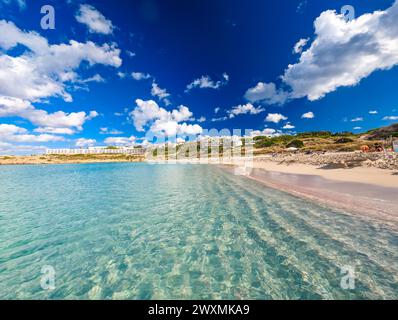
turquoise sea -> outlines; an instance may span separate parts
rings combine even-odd
[[[355,299],[398,298],[398,232],[374,221],[324,207],[263,186],[256,182],[230,174],[214,166],[198,165],[104,164],[29,166],[0,166],[0,299]],[[44,290],[41,285],[45,265],[54,269],[54,290]],[[348,288],[344,286],[347,267],[354,272],[354,287]]]

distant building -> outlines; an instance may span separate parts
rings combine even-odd
[[[393,141],[393,150],[398,153],[398,140],[394,140],[396,141]]]
[[[140,155],[145,155],[145,149],[140,147],[109,147],[103,146],[105,147],[91,147],[84,149],[83,148],[79,149],[78,148],[74,149],[47,149],[45,153],[49,155],[54,154],[62,154],[66,155],[81,154],[117,154]]]

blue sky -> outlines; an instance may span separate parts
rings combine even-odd
[[[398,5],[392,0],[369,1],[353,0],[349,4],[355,11],[355,16],[340,15],[342,7],[348,4],[346,0],[214,1],[200,0],[64,1],[0,0],[0,154],[40,153],[47,147],[84,147],[93,145],[141,143],[143,138],[154,135],[202,136],[210,129],[251,129],[269,135],[318,130],[361,132],[398,121],[398,91],[396,87],[398,56]],[[55,29],[42,30],[40,8],[48,3],[55,9]]]

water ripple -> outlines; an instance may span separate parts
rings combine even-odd
[[[7,299],[355,299],[398,298],[398,234],[375,221],[316,205],[241,177],[237,177],[212,166],[175,165],[171,166],[136,164],[96,164],[80,165],[0,167],[0,298]],[[53,266],[56,272],[56,290],[46,291],[40,287],[41,268],[47,265]],[[356,272],[355,290],[345,290],[340,287],[342,266],[353,266]]]

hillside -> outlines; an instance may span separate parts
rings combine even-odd
[[[294,151],[299,151],[302,153],[325,152],[349,152],[360,151],[362,146],[368,146],[370,152],[385,149],[389,150],[392,147],[390,137],[398,137],[398,123],[390,126],[372,130],[364,134],[355,134],[350,132],[334,133],[327,131],[309,132],[299,133],[295,135],[283,135],[271,137],[269,136],[257,136],[253,138],[254,142],[254,155],[278,153],[284,153]],[[213,151],[209,146],[207,151],[202,149],[199,142],[187,142],[189,143],[179,144],[177,147],[170,150],[170,155],[177,153],[178,158],[190,157],[191,158],[201,157],[201,155],[208,155]],[[208,145],[217,140],[220,140],[219,155],[221,156],[231,150],[231,143],[223,144],[222,139],[214,137],[209,139]],[[154,158],[169,154],[169,148],[164,146],[158,146],[151,151]],[[233,143],[237,147],[241,148],[243,156],[245,143],[244,139],[235,139]]]
[[[371,130],[369,131],[364,135],[361,137],[370,140],[387,139],[392,136],[393,137],[398,137],[398,123],[396,123],[389,126]]]

